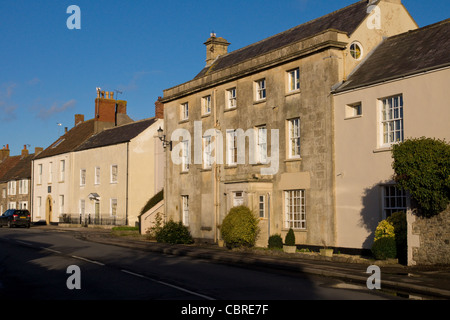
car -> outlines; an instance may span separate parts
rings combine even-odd
[[[0,227],[5,226],[9,227],[22,226],[29,228],[31,224],[31,216],[29,211],[28,210],[16,209],[9,209],[4,213],[0,217]]]

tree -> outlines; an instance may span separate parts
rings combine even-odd
[[[408,191],[418,210],[418,214],[426,217],[430,217],[437,214],[446,209],[450,201],[450,144],[443,140],[421,137],[423,138],[409,139],[393,147],[392,155],[394,160],[392,165],[395,173],[394,179],[402,189]]]

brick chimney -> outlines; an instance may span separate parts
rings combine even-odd
[[[22,156],[26,156],[29,155],[29,150],[28,152],[27,147],[28,146],[24,145],[24,148],[21,153]]]
[[[155,117],[159,119],[164,119],[164,105],[162,102],[161,103],[162,97],[158,97],[158,99],[155,103]]]
[[[211,37],[204,43],[206,46],[206,66],[208,66],[214,62],[216,58],[222,55],[224,55],[228,53],[228,47],[230,44],[224,38],[220,37],[216,37],[216,33],[211,33]]]
[[[84,122],[84,115],[80,114],[76,114],[75,117],[75,126],[76,126],[81,123]]]
[[[10,153],[9,146],[7,143],[6,148],[4,145],[2,149],[0,149],[0,163],[5,160],[5,159],[9,157]]]
[[[37,155],[43,151],[43,148],[41,147],[35,147],[35,155]]]
[[[118,125],[118,122],[122,122],[122,120],[118,121],[118,118],[129,118],[126,116],[127,112],[127,102],[122,100],[114,100],[114,92],[107,92],[103,91],[99,88],[97,88],[97,97],[95,100],[95,131],[99,132],[107,128],[110,128]]]

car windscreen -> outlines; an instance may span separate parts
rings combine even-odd
[[[14,214],[16,214],[20,216],[26,216],[30,215],[29,211],[27,210],[16,210]]]

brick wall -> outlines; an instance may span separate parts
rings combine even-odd
[[[412,225],[412,231],[413,235],[418,235],[419,241],[419,246],[413,247],[412,250],[412,258],[417,265],[450,265],[450,205],[446,210],[431,218],[421,218],[417,217],[415,222]]]

